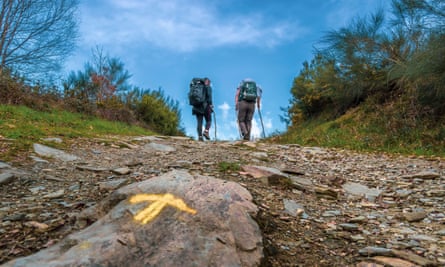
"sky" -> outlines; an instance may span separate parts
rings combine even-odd
[[[348,25],[354,17],[368,15],[379,8],[387,9],[389,4],[387,0],[161,0],[81,0],[79,8],[80,21],[78,46],[65,65],[66,72],[83,70],[86,62],[91,61],[93,50],[99,47],[107,55],[121,60],[131,75],[130,84],[145,89],[157,90],[161,88],[165,95],[178,102],[181,113],[181,125],[188,136],[197,137],[196,118],[192,115],[187,96],[190,80],[194,77],[207,77],[211,79],[213,91],[214,114],[210,136],[219,140],[235,140],[239,138],[234,101],[236,88],[243,78],[253,78],[263,90],[263,94],[260,112],[256,111],[254,116],[252,134],[253,138],[260,138],[264,132],[267,136],[286,131],[286,125],[279,117],[286,114],[281,110],[288,107],[291,96],[290,90],[294,79],[299,74],[304,62],[312,59],[314,50],[323,35],[330,30],[336,30]]]

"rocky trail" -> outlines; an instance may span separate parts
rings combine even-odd
[[[47,147],[53,142],[64,142],[57,138],[45,141],[46,146],[35,144],[32,152],[20,161],[8,162],[0,161],[0,265],[55,245],[68,235],[93,224],[95,220],[79,220],[79,214],[88,208],[93,207],[121,187],[154,178],[173,170],[184,170],[193,175],[206,176],[237,183],[249,191],[258,210],[254,218],[261,231],[264,258],[261,266],[355,266],[360,267],[383,266],[445,266],[445,160],[375,154],[364,154],[343,150],[252,142],[197,142],[186,137],[156,137],[84,139],[75,140],[64,152]],[[7,140],[0,140],[1,148],[7,149]]]

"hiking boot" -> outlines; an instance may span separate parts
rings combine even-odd
[[[199,136],[198,139],[198,141],[204,141],[203,137],[201,136]]]
[[[208,140],[210,140],[209,131],[207,130],[205,130],[203,134],[204,137]]]
[[[245,134],[247,135],[243,135],[243,140],[249,141],[250,139],[249,135]]]

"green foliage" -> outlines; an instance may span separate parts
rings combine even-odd
[[[169,98],[164,96],[164,92],[160,89],[157,91],[151,91],[147,90],[143,93],[138,103],[136,100],[136,109],[141,120],[148,124],[155,131],[168,135],[178,135],[182,133],[178,130],[181,116],[178,106],[179,106],[178,102],[175,102]]]
[[[294,141],[312,145],[340,146],[357,149],[381,149],[406,153],[443,153],[439,147],[443,147],[443,141],[439,139],[443,134],[443,125],[445,113],[445,57],[445,17],[443,1],[425,0],[393,0],[392,5],[393,19],[386,22],[381,10],[367,17],[355,18],[348,26],[332,31],[325,35],[310,65],[305,63],[301,72],[295,79],[291,90],[292,96],[285,120],[291,123],[288,133],[283,136],[282,140]]]
[[[130,75],[125,69],[123,63],[118,59],[106,57],[100,51],[95,54],[94,64],[87,63],[84,71],[71,72],[63,83],[63,94],[55,87],[48,87],[37,84],[31,86],[25,83],[25,79],[14,76],[5,70],[0,73],[0,103],[26,106],[36,110],[50,112],[56,108],[113,121],[124,122],[131,125],[140,125],[162,134],[171,135],[184,135],[184,131],[180,126],[181,115],[178,102],[166,97],[162,90],[155,91],[135,89],[131,90],[128,81]]]
[[[98,114],[109,114],[100,109],[116,108],[117,93],[126,91],[130,89],[128,81],[131,76],[124,66],[124,63],[117,58],[112,58],[103,54],[102,50],[97,47],[93,54],[93,60],[85,64],[84,71],[71,72],[63,83],[65,100],[66,104],[74,111],[87,113],[93,115],[99,110]],[[104,118],[111,119],[117,119],[114,116]]]
[[[227,162],[223,161],[218,163],[218,169],[219,171],[224,173],[232,171],[239,171],[240,169],[240,165],[239,163],[231,162]]]
[[[93,54],[93,61],[85,64],[85,71],[71,72],[64,83],[64,101],[70,110],[100,117],[108,120],[125,122],[129,124],[140,124],[161,134],[170,135],[183,135],[183,129],[179,127],[181,116],[178,103],[165,96],[163,91],[142,90],[138,88],[133,88],[127,82],[131,76],[125,68],[123,62],[116,58],[106,57],[100,49],[96,49]]]
[[[394,72],[399,73],[400,77],[398,83],[401,88],[407,88],[405,93],[408,93],[416,98],[423,107],[430,110],[428,116],[434,116],[439,117],[445,114],[445,108],[444,104],[445,98],[445,62],[443,59],[445,55],[445,48],[443,44],[445,41],[445,34],[434,34],[429,37],[428,43],[413,54],[413,59],[402,66],[398,66],[394,68]]]
[[[394,18],[390,25],[385,25],[383,11],[378,11],[368,17],[357,18],[351,22],[349,26],[334,30],[325,35],[321,43],[325,46],[318,50],[309,66],[306,62],[303,69],[295,79],[291,91],[293,98],[289,110],[291,122],[310,118],[326,111],[339,115],[361,103],[369,97],[378,94],[382,96],[382,101],[387,101],[396,89],[403,94],[410,94],[417,97],[424,105],[428,105],[439,115],[444,114],[445,110],[440,109],[444,94],[444,64],[443,58],[444,50],[443,46],[444,38],[444,17],[443,8],[440,3],[432,1],[421,1],[399,0],[393,2],[393,8]],[[430,21],[436,22],[431,26]]]
[[[382,12],[378,12],[369,18],[360,18],[354,21],[350,27],[330,32],[323,38],[322,43],[326,44],[325,48],[319,50],[310,64],[305,63],[300,75],[295,78],[291,92],[293,97],[289,111],[292,123],[295,123],[302,120],[309,119],[322,113],[329,112],[334,117],[338,116],[361,103],[370,95],[377,91],[385,89],[386,81],[384,73],[385,69],[385,58],[381,56],[381,49],[384,38],[382,27],[384,17]]]
[[[315,115],[319,114],[323,107],[327,106],[331,101],[330,94],[330,90],[332,90],[333,82],[325,78],[335,76],[335,69],[332,62],[327,62],[325,58],[318,54],[313,61],[309,64],[305,62],[299,76],[295,78],[291,91],[295,105],[291,109],[292,123],[296,123],[302,119],[307,119]]]
[[[423,118],[413,116],[404,109],[404,99],[398,103],[389,103],[384,106],[377,106],[371,101],[367,101],[359,107],[350,111],[334,120],[326,120],[319,117],[311,120],[307,120],[289,129],[286,133],[275,139],[277,141],[283,143],[297,143],[302,145],[344,148],[360,151],[378,151],[392,153],[399,153],[411,155],[445,156],[445,126],[445,117],[438,122],[434,121],[427,121]]]
[[[104,135],[153,135],[154,133],[143,128],[129,125],[119,122],[113,122],[102,120],[97,118],[76,113],[71,113],[66,111],[54,109],[47,111],[37,111],[24,106],[8,105],[0,105],[0,133],[3,138],[14,140],[12,145],[17,149],[9,149],[9,154],[3,154],[4,152],[0,150],[0,158],[6,158],[11,156],[18,151],[28,148],[34,142],[46,137],[63,137],[67,138],[88,137],[98,137]]]
[[[60,94],[57,88],[38,84],[30,85],[25,82],[25,78],[13,75],[8,71],[4,70],[0,72],[0,104],[26,105],[37,110],[48,110],[52,106],[56,106],[60,105]]]
[[[49,111],[37,111],[24,106],[0,105],[0,128],[3,136],[7,138],[29,138],[35,140],[49,136],[68,136],[72,137],[91,136],[89,137],[105,134],[121,134],[130,135],[145,134],[149,135],[154,133],[144,129],[119,122],[113,122],[102,120],[97,118],[76,113],[71,113],[66,111],[53,109]]]
[[[78,72],[71,71],[66,79],[63,83],[64,93],[64,101],[68,109],[72,111],[77,112],[93,115],[95,111],[96,105],[95,99],[97,94],[96,89],[92,84],[88,72],[76,71]]]

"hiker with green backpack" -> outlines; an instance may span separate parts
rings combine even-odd
[[[249,78],[247,78],[242,80],[237,89],[235,97],[235,106],[237,113],[237,117],[239,129],[243,140],[250,140],[251,131],[252,125],[252,121],[255,110],[255,103],[259,111],[262,92],[262,89],[257,85],[255,81]]]
[[[190,105],[192,105],[192,115],[195,115],[197,119],[197,126],[198,140],[203,142],[203,136],[208,140],[210,140],[209,130],[211,126],[211,114],[213,111],[211,82],[209,78],[193,78],[190,84],[189,92],[188,96]],[[204,131],[202,130],[203,124],[203,119],[205,119],[205,127]]]

